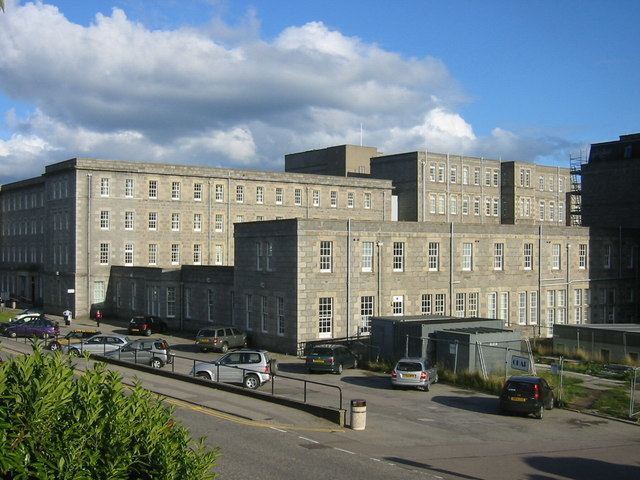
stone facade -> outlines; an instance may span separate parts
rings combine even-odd
[[[380,155],[376,147],[367,147],[352,145],[342,145],[285,155],[285,172],[345,176],[351,176],[355,174],[370,174],[370,158]]]
[[[292,220],[238,225],[236,232],[236,252],[234,285],[236,318],[241,326],[256,329],[262,314],[257,298],[266,298],[266,323],[260,327],[260,344],[268,348],[293,352],[293,345],[324,338],[339,338],[367,332],[369,316],[434,314],[501,318],[507,328],[521,329],[530,336],[550,336],[554,323],[574,323],[624,321],[636,313],[637,305],[626,289],[633,286],[636,270],[618,270],[620,241],[628,241],[616,231],[596,231],[580,227],[435,224],[415,222],[375,222],[296,219]],[[274,310],[277,296],[285,299],[285,313],[280,336]],[[593,259],[590,252],[601,252],[607,247],[610,261],[607,269],[599,256]],[[269,268],[263,255],[270,251]]]

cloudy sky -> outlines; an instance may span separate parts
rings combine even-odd
[[[218,0],[52,0],[33,3],[5,0],[5,13],[0,12],[0,184],[42,173],[44,165],[77,156],[276,170],[283,169],[283,154],[344,143],[359,144],[363,125],[363,143],[386,153],[423,149],[565,165],[569,154],[596,142],[616,139],[621,134],[640,131],[639,1],[437,1],[320,0],[316,1]]]

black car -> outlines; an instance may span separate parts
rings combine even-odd
[[[551,410],[555,403],[555,396],[552,388],[544,378],[532,376],[513,376],[506,381],[499,398],[498,413],[512,412],[517,413],[534,414],[538,419],[542,419],[544,410]]]
[[[136,334],[149,336],[153,333],[165,333],[168,329],[167,324],[162,320],[155,316],[134,316],[130,321],[128,328],[129,334]]]
[[[332,344],[314,346],[312,350],[306,357],[306,367],[310,373],[321,371],[341,374],[344,368],[357,368],[358,362],[357,357],[346,347],[342,345]]]

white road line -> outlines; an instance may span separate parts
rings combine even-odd
[[[381,460],[377,458],[374,458],[370,457],[370,460],[378,462],[381,462]]]
[[[353,455],[355,455],[355,452],[350,451],[336,447],[334,447],[335,450],[339,451]]]
[[[433,422],[434,420],[435,419],[425,418],[419,418],[416,420],[424,422]]]
[[[312,443],[318,444],[320,442],[301,436],[298,437],[298,438],[308,441]]]
[[[284,430],[274,427],[269,427],[270,429],[278,431],[282,433],[288,433],[286,432],[288,431]]]

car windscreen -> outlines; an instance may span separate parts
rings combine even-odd
[[[416,371],[422,371],[422,365],[418,362],[408,362],[404,361],[406,362],[399,362],[396,367],[396,370],[403,371],[407,371],[411,372]]]
[[[313,354],[323,356],[331,356],[334,354],[333,349],[329,348],[324,348],[320,347],[320,348],[317,347],[312,350],[311,354]]]

